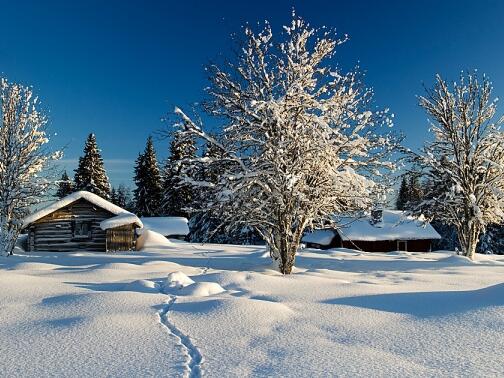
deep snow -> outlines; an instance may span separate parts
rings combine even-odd
[[[117,254],[91,253],[30,253],[0,258],[0,376],[197,376],[201,373],[206,376],[440,376],[496,376],[504,374],[504,256],[478,256],[477,264],[447,252],[421,254],[409,253],[372,254],[340,249],[327,251],[305,250],[298,254],[294,274],[284,277],[275,270],[263,247],[191,244],[175,241],[164,243],[146,241],[144,252]]]

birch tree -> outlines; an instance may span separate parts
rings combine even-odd
[[[422,169],[430,185],[426,187],[425,200],[417,207],[416,212],[425,214],[428,219],[435,219],[456,228],[463,255],[473,259],[480,234],[485,231],[486,226],[493,223],[498,224],[504,222],[504,133],[499,130],[504,118],[496,119],[497,99],[492,99],[492,87],[488,78],[483,75],[480,79],[476,73],[462,73],[458,83],[454,82],[451,86],[438,75],[433,89],[427,91],[426,95],[419,98],[420,106],[424,108],[431,120],[431,129],[434,139],[426,143],[420,153],[413,155],[413,159]]]
[[[373,91],[363,85],[358,69],[345,73],[334,65],[334,55],[347,38],[338,38],[334,30],[326,28],[314,29],[302,19],[293,14],[293,19],[276,40],[268,22],[259,33],[247,27],[237,59],[222,66],[212,65],[208,68],[210,79],[208,98],[204,103],[205,112],[221,122],[220,133],[215,138],[205,131],[201,122],[196,122],[179,108],[175,110],[181,120],[179,124],[185,132],[200,138],[222,151],[222,157],[193,159],[193,164],[215,164],[217,159],[222,172],[217,183],[190,181],[195,185],[210,187],[214,194],[208,208],[226,225],[223,232],[246,227],[254,228],[267,244],[272,258],[278,262],[280,271],[284,274],[291,273],[303,233],[307,229],[326,226],[334,221],[333,214],[348,213],[369,209],[377,195],[381,195],[386,189],[381,178],[396,165],[386,158],[396,147],[397,141],[387,130],[392,123],[385,110],[377,110],[372,106]]]
[[[49,140],[45,128],[48,120],[39,109],[38,99],[34,96],[31,88],[9,82],[5,78],[0,78],[0,109],[1,113],[0,134],[0,254],[7,255],[12,254],[22,225],[22,219],[27,214],[29,207],[39,203],[47,193],[52,184],[43,173],[52,161],[59,158],[61,153],[49,153],[45,147]]]

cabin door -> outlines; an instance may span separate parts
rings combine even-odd
[[[400,251],[407,251],[407,241],[398,241],[397,244],[397,250]]]

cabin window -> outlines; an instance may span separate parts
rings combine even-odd
[[[79,238],[90,238],[91,234],[90,229],[90,222],[81,222],[77,221],[74,225],[74,229],[73,236]]]

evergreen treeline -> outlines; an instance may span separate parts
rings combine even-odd
[[[170,143],[169,154],[161,170],[156,154],[152,138],[147,138],[146,147],[136,160],[134,181],[135,188],[132,194],[129,188],[122,184],[117,187],[111,187],[104,166],[102,157],[94,134],[90,134],[86,141],[83,155],[75,172],[75,180],[71,179],[65,170],[58,182],[58,189],[55,195],[60,198],[78,190],[87,190],[106,198],[117,205],[140,216],[182,216],[190,219],[191,241],[198,242],[231,243],[257,243],[259,239],[254,231],[247,228],[237,231],[229,232],[219,218],[212,213],[210,204],[217,199],[211,187],[205,186],[196,189],[189,181],[217,183],[223,170],[220,150],[212,145],[205,145],[198,149],[195,140],[179,132],[175,132]],[[419,174],[412,172],[403,176],[396,201],[396,208],[405,211],[412,210],[424,200],[438,196],[449,188],[433,184],[428,180],[421,181]],[[480,239],[478,253],[501,253],[504,249],[504,225],[490,225]],[[460,249],[455,228],[434,219],[431,223],[443,238],[433,246],[437,249],[455,250]]]

